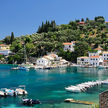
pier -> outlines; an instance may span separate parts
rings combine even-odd
[[[68,87],[65,87],[66,91],[75,92],[84,92],[88,90],[90,88],[95,87],[93,86],[98,86],[104,84],[108,84],[108,79],[103,81],[96,80],[98,81],[91,81],[79,84],[75,86],[72,85]]]
[[[71,99],[65,99],[64,102],[74,103],[79,104],[89,105],[93,105],[95,103],[92,102],[84,101]]]

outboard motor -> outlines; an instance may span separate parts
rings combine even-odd
[[[8,96],[7,95],[4,91],[4,97]]]
[[[23,91],[23,95],[25,95],[25,91]]]
[[[17,94],[14,90],[13,96],[17,96]]]

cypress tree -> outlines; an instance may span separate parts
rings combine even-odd
[[[11,45],[14,40],[14,34],[15,33],[11,32]]]

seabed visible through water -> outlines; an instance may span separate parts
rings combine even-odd
[[[88,91],[80,93],[73,93],[65,91],[65,87],[72,85],[76,85],[85,82],[90,81],[103,80],[108,79],[108,69],[87,68],[75,67],[71,67],[57,68],[49,70],[32,70],[28,71],[12,70],[10,69],[14,66],[10,65],[0,65],[0,88],[7,88],[16,87],[20,85],[26,85],[26,89],[28,92],[29,93],[25,98],[39,99],[39,100],[43,103],[39,105],[35,105],[34,108],[88,108],[91,106],[86,105],[70,103],[66,103],[65,104],[64,99],[68,98],[72,98],[76,100],[81,100],[88,101],[96,103],[98,103],[99,93],[104,92],[102,91],[107,90],[108,86],[108,85],[97,86],[89,89]],[[28,108],[28,107],[21,104],[21,100],[23,97],[21,96],[17,96],[19,97],[14,97],[0,98],[0,108]]]

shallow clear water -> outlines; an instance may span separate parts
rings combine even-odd
[[[104,85],[92,88],[87,91],[88,92],[82,93],[74,93],[66,92],[64,88],[70,85],[74,85],[79,84],[83,82],[90,81],[103,80],[108,78],[108,70],[103,69],[89,68],[72,67],[62,68],[58,68],[50,70],[36,70],[38,71],[33,70],[27,71],[11,70],[12,66],[13,65],[0,65],[0,88],[7,88],[16,87],[20,85],[26,85],[26,90],[27,90],[29,94],[25,97],[34,99],[38,99],[43,103],[40,105],[35,105],[34,108],[89,108],[90,106],[78,104],[68,103],[64,103],[64,99],[69,98],[71,98],[81,100],[89,101],[93,102],[98,103],[98,99],[99,93],[105,90],[107,90],[108,86],[108,85]],[[0,98],[0,108],[28,108],[28,107],[21,104],[21,98],[24,98],[21,96],[17,96],[19,97],[14,97]]]

